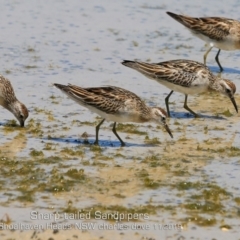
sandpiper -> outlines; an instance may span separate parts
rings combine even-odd
[[[121,143],[122,147],[126,145],[119,136],[116,131],[116,122],[138,122],[136,123],[153,122],[163,125],[164,127],[171,137],[173,136],[166,122],[167,114],[164,109],[157,107],[148,107],[138,96],[131,92],[122,88],[112,86],[89,88],[82,88],[72,84],[64,85],[54,83],[53,85],[58,88],[69,97],[76,102],[82,106],[86,107],[93,112],[97,113],[103,118],[101,122],[96,126],[96,137],[95,144],[98,144],[98,134],[100,127],[105,120],[114,122],[112,130]]]
[[[230,50],[228,51],[240,49],[240,22],[236,20],[220,17],[209,17],[195,18],[187,16],[181,15],[176,14],[171,12],[167,12],[167,14],[188,28],[193,35],[201,39],[206,42],[209,46],[209,48],[204,55],[204,63],[206,66],[206,59],[208,54],[214,46],[219,49],[215,58],[216,61],[221,71],[224,71],[220,63],[218,58],[221,50]]]
[[[172,90],[165,99],[166,106],[169,118],[170,114],[168,103],[171,94],[175,91],[185,94],[184,108],[190,112],[196,117],[199,115],[197,114],[187,106],[187,99],[189,94],[191,95],[200,93],[208,91],[216,91],[221,93],[229,97],[238,113],[238,108],[235,101],[234,96],[235,91],[236,93],[236,86],[232,81],[218,77],[212,74],[208,67],[201,63],[195,61],[187,60],[175,60],[157,63],[147,63],[135,61],[124,60],[122,64],[133,69],[134,69],[143,74],[147,77],[156,81],[171,89]]]
[[[22,127],[24,127],[25,120],[27,119],[28,115],[28,110],[24,104],[19,101],[18,100],[15,95],[14,90],[12,86],[10,81],[4,77],[0,75],[0,105],[1,105],[8,110],[13,113],[13,114],[17,119]]]

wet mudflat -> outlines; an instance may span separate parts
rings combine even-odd
[[[181,58],[202,61],[206,48],[201,40],[194,38],[186,29],[166,15],[166,10],[194,16],[224,16],[238,19],[237,2],[233,0],[216,5],[203,0],[200,5],[186,1],[169,1],[159,4],[154,1],[126,1],[113,3],[109,1],[98,2],[56,1],[47,4],[36,1],[12,2],[4,4],[1,19],[1,74],[10,79],[18,97],[31,111],[24,129],[17,127],[11,114],[1,108],[0,147],[0,219],[4,227],[22,223],[23,239],[30,239],[34,231],[30,228],[34,226],[39,227],[38,236],[47,239],[52,236],[58,239],[81,237],[88,239],[150,239],[227,239],[237,239],[239,232],[240,181],[238,176],[240,165],[240,157],[239,115],[235,111],[229,99],[213,93],[189,97],[189,106],[203,117],[196,119],[189,115],[183,107],[184,95],[175,92],[170,99],[170,108],[173,116],[168,122],[174,136],[174,140],[156,124],[120,124],[118,130],[121,137],[128,144],[124,149],[111,131],[112,123],[105,122],[100,132],[100,146],[93,145],[95,137],[95,127],[101,119],[64,96],[61,92],[51,86],[54,82],[65,84],[70,83],[85,87],[107,85],[114,85],[128,89],[140,96],[150,105],[165,107],[164,99],[169,92],[167,88],[120,64],[123,59],[135,59],[154,62]],[[220,60],[225,70],[221,76],[233,80],[237,87],[236,102],[240,104],[239,81],[238,51],[231,52],[221,51]],[[218,68],[214,59],[217,49],[209,54],[207,64],[216,75]],[[1,239],[14,238],[19,240],[19,231],[0,231]],[[57,232],[50,224],[57,221]],[[85,223],[94,224],[94,229],[89,225],[84,229]],[[41,214],[35,218],[35,212]],[[21,225],[15,228],[21,230]]]

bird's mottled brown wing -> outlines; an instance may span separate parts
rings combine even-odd
[[[16,102],[15,101],[17,100],[12,86],[10,81],[4,77],[0,75],[0,97],[3,98],[6,103]]]
[[[123,108],[124,106],[124,96],[119,96],[121,95],[114,94],[114,91],[111,91],[111,87],[88,88],[81,88],[77,86],[69,84],[66,90],[71,97],[75,99],[75,100],[87,105],[94,107],[104,112],[109,114],[113,114],[119,111],[119,109]]]
[[[134,93],[122,88],[113,86],[106,86],[104,87],[87,88],[83,88],[89,92],[93,93],[97,95],[106,97],[110,99],[122,101],[125,101],[127,96],[128,99],[134,99],[139,100],[140,98],[135,94]]]
[[[202,34],[210,38],[218,41],[223,39],[227,36],[229,35],[231,30],[234,25],[239,25],[238,21],[232,19],[216,17],[209,17],[195,18],[187,16],[175,14],[173,13],[167,12],[167,14],[191,30],[196,34]]]
[[[218,41],[223,39],[230,34],[230,30],[232,26],[232,21],[234,21],[235,20],[220,18],[216,17],[212,17],[210,18],[196,18],[194,22],[191,27],[191,29],[195,31],[196,33],[200,33],[210,38],[211,39],[218,40]]]
[[[140,72],[146,76],[148,77],[156,80],[167,81],[176,85],[178,85],[186,87],[190,86],[192,81],[197,78],[198,71],[204,72],[204,74],[211,74],[208,69],[204,64],[197,62],[189,60],[183,60],[179,59],[181,60],[173,60],[164,62],[156,63],[145,63],[141,62],[124,60],[122,63],[124,65],[134,69]]]

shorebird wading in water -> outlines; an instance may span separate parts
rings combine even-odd
[[[95,144],[98,144],[98,134],[100,127],[105,120],[114,122],[112,131],[120,141],[122,146],[125,146],[125,144],[119,136],[116,131],[116,122],[138,122],[136,123],[152,122],[163,125],[164,127],[171,137],[173,137],[171,131],[166,123],[167,113],[162,108],[156,107],[148,107],[138,96],[131,92],[122,88],[112,86],[89,88],[82,88],[71,84],[63,85],[55,83],[54,86],[58,88],[69,97],[73,100],[79,104],[100,115],[103,119],[96,127],[96,139]]]
[[[216,61],[221,71],[224,71],[220,63],[218,58],[221,50],[230,50],[228,51],[240,49],[240,22],[236,20],[220,17],[207,17],[195,18],[187,16],[181,15],[176,14],[171,12],[167,12],[167,14],[183,25],[188,28],[193,35],[203,40],[209,45],[209,49],[207,51],[204,55],[204,63],[206,66],[206,59],[208,54],[214,46],[219,49],[215,58]]]
[[[10,81],[4,77],[0,75],[0,105],[1,105],[8,110],[13,113],[13,114],[17,119],[22,127],[24,127],[25,120],[27,119],[28,115],[28,111],[25,105],[19,101],[18,100],[15,95],[13,88]]]
[[[220,78],[212,74],[208,67],[201,63],[195,61],[187,60],[175,60],[157,63],[147,63],[135,61],[124,60],[122,64],[135,70],[143,74],[147,77],[156,81],[172,90],[165,99],[166,106],[169,118],[170,114],[168,102],[171,94],[175,91],[185,94],[184,108],[190,112],[196,117],[199,117],[195,112],[188,107],[187,102],[188,95],[196,94],[208,91],[214,91],[219,92],[229,97],[232,102],[234,106],[236,111],[238,112],[238,108],[235,101],[234,96],[235,91],[236,93],[236,87],[234,83],[229,80]]]

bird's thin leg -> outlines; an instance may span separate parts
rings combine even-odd
[[[101,124],[102,125],[105,120],[104,118],[96,127],[96,139],[94,143],[96,145],[98,145],[98,135]]]
[[[200,116],[193,111],[187,106],[187,101],[188,95],[187,94],[185,95],[184,108],[194,115],[195,117],[199,117]]]
[[[206,52],[204,55],[204,65],[206,65],[206,60],[207,56],[212,49],[214,47],[210,47]]]
[[[220,63],[218,58],[220,53],[221,49],[219,49],[215,58],[216,61],[220,69],[220,72],[224,71],[223,70],[223,69]]]
[[[121,142],[121,146],[125,146],[125,144],[119,136],[116,131],[116,122],[114,122],[112,130],[113,132],[119,140]]]
[[[167,108],[168,117],[170,117],[170,114],[168,102],[170,97],[174,91],[172,90],[165,99],[166,108]]]

